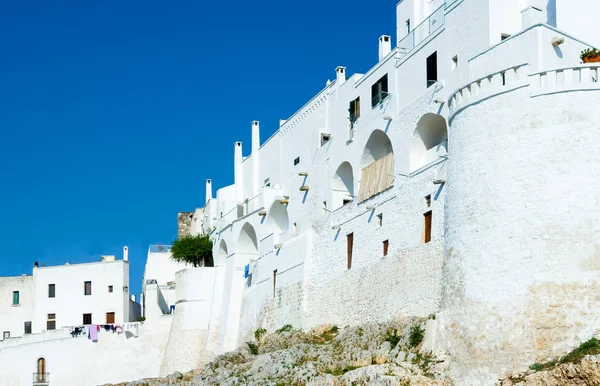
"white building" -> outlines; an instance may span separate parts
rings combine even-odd
[[[396,5],[398,43],[393,49],[390,35],[380,37],[378,62],[366,73],[347,77],[345,66],[336,67],[336,78],[292,116],[281,122],[279,131],[261,143],[258,122],[252,122],[251,152],[245,157],[240,142],[234,143],[234,184],[218,190],[213,198],[211,180],[207,181],[207,206],[193,214],[191,231],[208,233],[214,241],[215,268],[178,272],[176,282],[193,282],[188,275],[215,286],[196,296],[194,317],[175,314],[172,336],[179,316],[192,336],[204,336],[206,349],[180,366],[184,371],[216,353],[231,350],[262,327],[272,330],[287,323],[304,328],[326,323],[348,325],[384,320],[400,314],[422,316],[437,313],[436,349],[449,354],[456,384],[484,385],[511,371],[565,352],[598,331],[597,271],[600,183],[592,177],[600,164],[589,147],[600,139],[597,127],[600,99],[597,64],[581,64],[580,52],[599,40],[600,26],[595,20],[600,4],[592,0],[402,0]]]

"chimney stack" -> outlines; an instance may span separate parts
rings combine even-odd
[[[379,39],[379,60],[381,60],[388,55],[391,51],[391,37],[387,35],[382,35]]]
[[[260,136],[260,130],[259,121],[252,121],[252,173],[253,195],[256,196],[260,194],[261,186],[259,179],[259,158]]]
[[[260,146],[260,132],[259,121],[252,121],[252,154],[254,155],[258,150]]]
[[[206,182],[205,199],[207,205],[212,198],[212,181],[211,179],[207,179]]]
[[[346,67],[340,66],[339,65],[336,69],[336,86],[338,87],[345,83],[346,79]]]
[[[128,261],[128,248],[129,247],[125,246],[123,248],[123,259],[124,261]]]
[[[241,166],[243,160],[242,155],[242,142],[235,142],[234,147],[234,179],[236,195],[236,199],[239,203],[243,201],[243,183],[242,164]]]

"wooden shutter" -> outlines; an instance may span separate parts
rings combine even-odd
[[[394,185],[394,153],[389,153],[389,154],[374,162],[362,170],[359,194],[359,202],[362,202],[388,189]]]
[[[106,315],[106,323],[109,324],[114,324],[115,322],[115,313],[113,312],[107,312]]]
[[[384,257],[388,255],[389,243],[388,239],[387,241],[386,239],[383,243],[383,255]]]
[[[351,269],[352,263],[353,243],[353,233],[351,233],[347,235],[347,265],[348,269]]]
[[[431,241],[432,221],[432,212],[428,212],[424,214],[424,242],[427,243]]]

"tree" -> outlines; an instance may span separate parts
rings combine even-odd
[[[204,235],[192,236],[188,235],[173,242],[171,247],[172,259],[181,262],[192,264],[196,267],[214,267],[213,256],[212,251],[213,245],[208,235]]]

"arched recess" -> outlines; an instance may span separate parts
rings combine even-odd
[[[281,203],[280,200],[276,200],[271,206],[268,213],[265,223],[267,231],[270,233],[285,233],[289,228],[289,217],[286,205]]]
[[[440,115],[431,113],[427,113],[420,119],[414,132],[411,144],[410,165],[411,172],[416,170],[434,161],[447,154],[448,146],[448,134],[446,120]]]
[[[392,143],[387,134],[380,130],[374,130],[368,140],[364,149],[361,161],[361,177],[359,193],[359,202],[362,202],[388,189],[393,186],[395,179],[394,155]]]
[[[46,383],[47,381],[47,377],[46,372],[47,374],[46,365],[46,359],[42,357],[39,357],[37,361],[37,370],[36,379],[37,383]]]
[[[239,235],[237,243],[236,254],[241,254],[258,255],[258,241],[254,227],[247,222],[242,228]]]
[[[219,256],[221,260],[223,260],[228,256],[229,256],[227,243],[226,242],[224,239],[222,239],[219,245]]]
[[[333,178],[332,185],[332,210],[335,210],[343,206],[354,199],[354,179],[353,168],[349,162],[343,162],[338,168]]]

